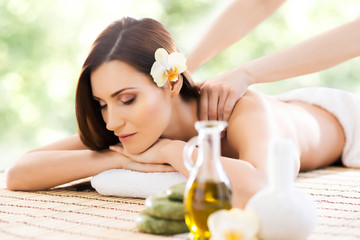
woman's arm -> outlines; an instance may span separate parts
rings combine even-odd
[[[250,77],[250,83],[259,83],[275,81],[307,74],[323,70],[331,67],[355,57],[360,56],[360,17],[358,19],[318,35],[284,50],[265,56],[242,65],[232,71],[234,76],[240,73],[247,73]]]
[[[233,195],[233,203],[234,207],[241,207],[243,208],[250,197],[265,186],[267,182],[266,173],[263,169],[256,169],[250,162],[239,159],[225,157],[221,157],[221,161],[231,183]],[[133,160],[143,164],[158,163],[167,163],[183,175],[188,178],[190,173],[185,166],[183,160],[183,151],[186,141],[163,139],[162,140],[143,153],[135,155],[126,153],[122,147],[118,146],[115,146],[111,149],[119,154],[124,155]],[[261,148],[251,148],[255,151],[266,155],[266,151],[261,151]],[[196,148],[194,151],[194,156],[198,155]]]
[[[228,47],[238,41],[259,24],[265,19],[269,17],[274,11],[280,7],[285,0],[233,0],[215,20],[206,33],[202,37],[188,57],[187,60],[188,69],[193,72],[200,66]]]
[[[9,190],[39,190],[46,189],[75,180],[95,175],[103,171],[114,168],[121,168],[139,171],[173,171],[173,167],[156,164],[142,164],[131,160],[110,150],[94,151],[87,149],[81,142],[77,134],[76,135],[38,149],[33,150],[25,154],[11,167],[7,171],[7,179],[6,183]]]

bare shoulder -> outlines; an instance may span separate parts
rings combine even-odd
[[[244,127],[239,123],[247,123],[250,118],[262,117],[267,117],[271,116],[271,109],[268,101],[267,96],[250,90],[248,90],[246,94],[241,98],[239,100],[235,106],[231,116],[229,120],[229,129],[233,128]]]
[[[49,144],[45,146],[35,149],[29,152],[41,151],[58,150],[77,150],[88,149],[82,142],[78,134],[75,134],[71,136],[65,138]]]
[[[239,111],[243,111],[245,109],[260,110],[264,110],[267,106],[268,105],[267,101],[268,96],[265,95],[251,90],[248,90],[244,95],[242,98],[240,98],[236,105],[234,109],[235,112],[241,110]]]
[[[264,167],[264,162],[266,161],[269,141],[273,138],[276,133],[275,131],[276,127],[272,111],[266,96],[249,90],[237,103],[230,118],[227,133],[227,139],[229,147],[238,153],[239,158],[249,162],[258,168]]]

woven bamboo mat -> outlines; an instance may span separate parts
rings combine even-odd
[[[312,235],[308,238],[311,240],[347,240],[360,239],[360,169],[354,169],[338,167],[331,167],[311,172],[301,173],[296,182],[296,186],[298,189],[311,195],[315,201],[318,211],[318,224]]]
[[[144,199],[109,197],[104,197],[92,190],[87,182],[46,191],[24,192],[15,192],[4,189],[4,176],[0,173],[0,239],[110,239],[134,239],[138,240],[167,239],[187,239],[186,236],[158,236],[140,233],[136,228],[134,220],[139,212],[144,209]],[[360,239],[360,170],[333,167],[301,174],[296,182],[296,188],[311,194],[317,205],[319,216],[319,223],[313,234],[309,238],[309,240],[336,239],[340,240],[353,239]]]

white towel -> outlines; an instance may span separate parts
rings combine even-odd
[[[91,179],[91,185],[99,194],[109,196],[131,197],[138,198],[145,198],[155,193],[158,193],[167,190],[171,186],[180,183],[185,182],[186,178],[178,172],[157,172],[147,173],[121,169],[111,169],[100,173],[95,176]]]
[[[333,114],[338,119],[344,130],[346,140],[342,155],[342,161],[345,166],[360,168],[360,96],[358,95],[341,90],[328,88],[301,88],[303,89],[298,89],[275,96],[275,98],[284,101],[300,101],[318,106]]]

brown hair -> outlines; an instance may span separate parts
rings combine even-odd
[[[159,48],[165,48],[169,53],[177,51],[176,46],[170,34],[164,26],[155,20],[146,18],[138,20],[132,18],[126,17],[109,25],[97,38],[93,44],[89,54],[84,62],[76,90],[75,105],[80,138],[85,145],[91,149],[96,150],[101,150],[106,149],[111,145],[118,143],[119,139],[110,131],[106,129],[106,125],[99,110],[99,103],[93,99],[90,78],[91,73],[101,65],[106,62],[117,60],[123,61],[132,66],[140,72],[146,74],[151,78],[150,71],[155,60],[154,53]],[[198,100],[199,96],[198,88],[194,85],[187,71],[183,73],[183,84],[180,93],[181,97],[185,100],[194,98]]]

